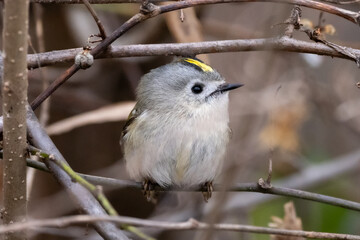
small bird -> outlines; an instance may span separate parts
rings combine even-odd
[[[137,102],[124,127],[121,141],[123,148],[127,171],[132,179],[143,182],[145,196],[151,202],[153,189],[156,184],[165,188],[169,187],[192,188],[201,186],[204,190],[203,194],[206,203],[211,196],[213,190],[212,183],[221,169],[230,135],[228,107],[228,91],[243,86],[242,84],[232,84],[226,83],[223,77],[212,68],[196,58],[179,58],[172,62],[152,70],[143,76],[137,89]]]

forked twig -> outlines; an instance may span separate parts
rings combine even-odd
[[[105,29],[100,20],[95,11],[92,7],[88,0],[82,0],[82,1],[89,11],[94,19],[98,27],[100,36],[103,40],[104,39],[106,38],[106,34]]]

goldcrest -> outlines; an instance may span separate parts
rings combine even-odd
[[[205,186],[204,198],[206,202],[211,197],[212,183],[221,170],[229,138],[228,92],[243,85],[226,83],[224,79],[219,73],[209,66],[195,58],[180,58],[168,64],[152,70],[143,76],[137,89],[137,104],[131,112],[123,130],[122,142],[127,171],[132,179],[143,182],[146,196],[150,201],[152,185],[157,184],[164,188],[176,186],[176,187],[191,188]]]

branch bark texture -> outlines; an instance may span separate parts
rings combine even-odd
[[[4,53],[4,68],[2,89],[3,99],[3,108],[4,122],[3,141],[4,159],[3,186],[4,208],[2,211],[5,225],[26,220],[27,207],[26,200],[26,150],[27,146],[26,139],[26,115],[27,93],[28,84],[27,79],[27,63],[26,59],[27,55],[28,21],[29,4],[29,0],[5,0],[4,11],[3,45]],[[5,239],[17,240],[26,238],[26,233],[22,231],[20,232],[8,232]]]
[[[20,223],[13,226],[0,226],[0,234],[9,231],[18,231],[25,228],[48,227],[64,227],[71,224],[96,222],[101,221],[110,221],[115,223],[154,228],[160,228],[170,230],[205,230],[212,229],[226,231],[231,231],[264,234],[273,234],[285,236],[302,237],[317,239],[333,239],[356,240],[360,240],[360,236],[356,235],[321,232],[294,230],[280,229],[274,228],[253,226],[249,225],[231,224],[226,223],[210,224],[191,219],[185,222],[170,222],[147,220],[129,217],[107,216],[98,216],[79,215],[75,216],[65,217],[55,219],[35,220],[23,223]]]
[[[98,56],[97,58],[119,58],[126,57],[149,56],[190,56],[200,54],[204,54],[224,52],[258,51],[266,51],[271,50],[292,52],[316,54],[327,56],[347,59],[355,61],[355,59],[340,53],[329,47],[321,43],[308,42],[285,37],[281,38],[242,39],[233,40],[211,41],[188,43],[151,44],[144,44],[117,46],[114,46]],[[37,54],[28,54],[28,68],[36,68],[40,66],[46,66],[73,61],[76,54],[82,51],[82,48],[73,48],[75,49],[61,50]],[[347,50],[352,52],[355,55],[360,56],[360,49],[347,48]]]

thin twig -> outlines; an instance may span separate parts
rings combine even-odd
[[[89,53],[95,57],[105,51],[109,45],[126,32],[134,26],[143,21],[149,18],[160,14],[158,8],[151,4],[149,4],[149,7],[153,7],[152,9],[148,8],[148,12],[144,11],[141,13],[136,14],[114,31],[111,35],[106,38],[93,49]],[[42,92],[31,104],[32,109],[34,110],[48,97],[59,87],[69,79],[73,75],[80,69],[80,66],[74,64],[69,68],[52,83],[49,88]]]
[[[262,178],[261,177],[258,181],[258,184],[261,188],[266,189],[272,188],[271,182],[272,176],[272,159],[270,158],[269,160],[268,175],[266,180],[265,180]]]
[[[30,153],[39,157],[43,159],[46,159],[54,162],[66,172],[72,179],[74,181],[80,184],[90,191],[97,199],[110,216],[114,216],[118,215],[118,214],[111,204],[107,199],[103,193],[101,189],[87,181],[74,171],[73,170],[70,166],[63,161],[56,159],[54,155],[49,154],[36,148],[32,146],[29,146],[28,149]]]
[[[83,3],[82,0],[31,0],[29,1],[33,3],[50,4],[81,4]],[[126,3],[143,3],[144,0],[88,0],[90,4],[107,4]],[[159,3],[177,1],[175,0],[151,0],[152,3]],[[2,0],[0,0],[0,1],[4,1]]]
[[[360,55],[353,52],[346,47],[338,45],[334,43],[328,41],[324,39],[318,38],[317,37],[317,41],[321,42],[327,46],[331,47],[333,49],[339,53],[343,55],[353,59],[356,63],[359,68],[360,66]]]
[[[292,10],[290,16],[285,22],[287,25],[284,35],[290,38],[292,38],[293,32],[294,30],[298,30],[300,27],[301,9],[298,5],[295,5]]]
[[[98,216],[78,215],[76,216],[64,217],[52,219],[36,220],[32,220],[24,223],[20,223],[4,226],[0,226],[0,233],[3,233],[13,231],[19,231],[27,229],[42,227],[64,227],[71,224],[88,223],[102,221],[110,221],[119,224],[127,224],[137,226],[152,228],[160,228],[170,230],[204,230],[211,229],[226,231],[248,232],[249,233],[267,234],[303,237],[317,239],[337,239],[356,240],[360,240],[360,236],[356,235],[321,232],[294,230],[281,229],[265,227],[260,227],[247,225],[220,223],[211,225],[203,222],[200,222],[194,219],[190,219],[185,222],[170,222],[147,220],[129,217],[109,216]]]
[[[234,191],[240,191],[259,192],[269,194],[279,195],[283,196],[294,197],[313,201],[325,203],[357,211],[360,211],[360,203],[346,200],[329,196],[298,190],[288,188],[278,187],[273,186],[270,188],[263,188],[257,184],[252,183],[248,184],[237,184],[229,190]]]
[[[95,11],[92,7],[88,0],[82,0],[82,1],[87,8],[90,13],[94,19],[98,27],[100,36],[103,40],[104,39],[106,38],[106,34],[105,29],[100,20]]]
[[[142,189],[142,185],[143,184],[128,180],[123,180],[92,175],[77,173],[78,174],[83,178],[88,181],[94,184],[103,186],[104,187],[108,187],[116,189],[121,188],[127,188]],[[31,159],[27,159],[27,166],[43,171],[47,172],[51,172],[50,171],[46,166],[44,163]]]
[[[260,39],[243,39],[235,40],[213,41],[209,41],[193,43],[156,44],[144,44],[117,46],[114,46],[96,58],[118,58],[127,57],[150,56],[180,56],[225,52],[258,51],[274,50],[279,51],[295,52],[315,54],[352,60],[354,59],[338,52],[330,47],[320,44],[293,39],[287,38],[264,38]],[[75,49],[62,50],[36,54],[28,54],[28,68],[38,68],[38,62],[39,60],[42,66],[47,66],[59,63],[71,62],[77,54],[83,50],[82,48],[73,48]],[[360,49],[346,48],[355,55],[360,55]]]
[[[318,23],[318,24],[314,29],[310,29],[304,26],[300,25],[301,9],[297,6],[295,6],[292,10],[290,18],[285,22],[289,24],[287,28],[286,27],[285,36],[286,36],[291,38],[294,30],[298,30],[306,33],[310,39],[316,42],[320,42],[336,51],[337,52],[352,59],[356,62],[357,66],[360,67],[360,55],[347,48],[325,40],[324,35],[321,31],[321,27],[323,16],[323,12],[320,12]]]
[[[80,4],[82,0],[32,0],[29,2],[35,3],[54,4]],[[90,0],[88,1],[92,4],[103,4],[122,3],[142,3],[142,0]],[[338,0],[322,0],[320,1],[336,4],[351,4],[360,2],[360,0],[346,0],[342,1]],[[171,0],[156,0],[151,0],[152,3],[171,2]],[[172,0],[172,1],[176,1],[174,0]]]
[[[80,69],[80,67],[75,65],[73,65],[62,74],[53,82],[51,83],[49,87],[38,96],[31,104],[32,109],[34,110],[45,100],[59,87],[74,74]]]
[[[238,183],[226,189],[222,186],[218,184],[214,186],[214,191],[222,191],[245,192],[254,192],[284,196],[285,196],[303,199],[324,203],[331,205],[337,206],[351,210],[360,211],[360,203],[315,193],[287,188],[271,186],[270,188],[265,188],[261,186],[257,183]],[[126,188],[143,189],[142,183],[138,182],[128,181],[96,176],[81,174],[77,174],[85,179],[93,183],[93,184],[112,187],[121,188]],[[170,188],[166,189],[156,186],[154,190],[159,192],[164,191],[204,191],[205,189],[200,188],[196,189],[192,188],[191,189],[177,188]],[[29,166],[31,166],[41,170],[46,170],[42,164],[34,162],[33,160],[28,161]]]
[[[360,54],[357,53],[346,47],[335,44],[326,40],[323,35],[320,31],[320,28],[315,28],[314,30],[303,27],[302,26],[299,30],[306,33],[310,39],[316,42],[320,42],[336,51],[337,52],[342,55],[350,58],[355,61],[358,67],[360,67]]]
[[[275,182],[272,185],[295,189],[312,189],[328,184],[330,180],[338,178],[344,175],[349,176],[357,173],[358,167],[360,164],[360,149],[348,153],[322,163],[311,166],[289,176]],[[280,196],[267,194],[268,195],[252,195],[240,193],[232,197],[225,205],[225,212],[232,212],[239,209],[248,209],[270,201]]]
[[[340,5],[350,4],[359,3],[360,1],[360,0],[346,0],[342,1],[338,0],[322,0],[320,1],[327,2],[335,4],[342,4]]]
[[[347,10],[331,5],[324,3],[311,0],[196,0],[194,1],[182,1],[171,4],[165,5],[161,8],[161,13],[167,12],[183,8],[192,7],[201,5],[212,4],[228,3],[233,2],[273,2],[291,4],[298,5],[326,12],[337,15],[346,19],[354,23],[359,24],[360,20],[360,13]]]

